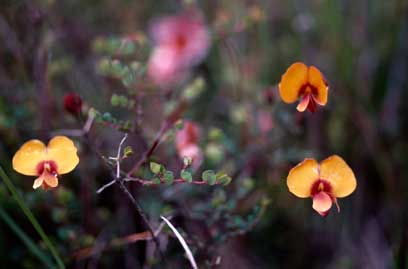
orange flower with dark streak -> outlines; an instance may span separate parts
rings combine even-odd
[[[317,111],[317,105],[324,106],[327,102],[329,88],[323,75],[315,66],[307,66],[303,63],[297,62],[290,66],[282,76],[279,86],[279,92],[282,99],[285,103],[292,103],[300,99],[297,109],[299,112],[303,112],[307,109],[312,112]]]

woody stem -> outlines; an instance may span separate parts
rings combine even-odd
[[[115,179],[123,193],[128,197],[132,204],[134,206],[138,213],[142,218],[145,223],[147,228],[151,235],[157,247],[159,253],[162,260],[165,261],[164,255],[161,250],[160,248],[160,244],[148,219],[146,215],[140,205],[127,188],[121,179]]]

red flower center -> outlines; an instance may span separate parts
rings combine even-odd
[[[40,176],[45,172],[56,176],[58,174],[57,171],[57,165],[54,161],[50,160],[46,160],[48,161],[43,161],[38,164],[36,168],[37,172],[37,175]]]
[[[332,188],[331,184],[327,181],[323,179],[317,179],[313,184],[311,188],[311,195],[312,197],[322,191],[326,192],[327,194],[331,195],[332,189]]]
[[[186,47],[187,43],[187,39],[185,35],[181,34],[177,35],[177,36],[175,40],[175,46],[178,51],[181,51]]]
[[[316,112],[317,110],[317,103],[315,99],[318,94],[318,92],[317,88],[308,83],[304,85],[303,85],[301,89],[300,88],[299,96],[301,96],[302,97],[301,102],[303,107],[306,106],[306,110],[307,109],[311,112]]]

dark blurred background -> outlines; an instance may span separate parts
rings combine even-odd
[[[159,214],[167,214],[188,239],[200,268],[408,268],[408,189],[408,112],[403,100],[408,100],[408,2],[403,0],[226,1],[179,1],[95,0],[45,1],[1,0],[0,6],[0,162],[61,254],[68,268],[190,268],[183,250],[169,229],[159,236],[166,261],[153,254],[154,244],[150,241],[129,242],[79,256],[79,252],[147,229],[125,196],[114,186],[97,195],[96,190],[109,180],[110,171],[98,154],[113,156],[123,135],[121,128],[114,127],[116,122],[132,122],[127,144],[132,146],[134,155],[123,163],[124,169],[130,169],[152,142],[165,116],[176,104],[185,91],[200,82],[201,92],[188,106],[182,116],[200,125],[200,144],[205,159],[198,170],[214,169],[227,171],[234,179],[229,186],[176,185],[146,188],[134,183],[127,183],[132,193],[142,205],[154,227],[160,224]],[[211,48],[205,60],[193,70],[190,78],[168,91],[148,84],[143,74],[133,90],[125,87],[117,77],[101,72],[103,61],[117,60],[124,64],[134,64],[143,71],[153,45],[147,30],[152,19],[181,12],[193,8],[200,11],[211,33]],[[341,155],[357,175],[358,187],[351,196],[340,200],[341,213],[333,211],[325,219],[312,210],[310,199],[298,199],[286,190],[286,176],[291,167],[309,156],[321,160],[333,154]],[[31,138],[47,139],[60,133],[71,135],[79,148],[80,164],[73,173],[63,176],[58,189],[47,192],[31,190],[32,179],[18,174],[11,169],[11,158],[22,143]],[[298,113],[293,105],[284,104],[278,95],[277,86],[283,73],[295,60],[317,66],[327,78],[330,87],[328,104],[316,113]],[[48,251],[3,184],[0,184],[0,206],[14,224],[5,221],[3,212],[0,224],[0,268],[46,268],[9,226],[18,225],[47,256]],[[173,128],[151,157],[175,171],[180,170],[181,162],[175,153]],[[83,115],[78,119],[63,109],[63,96],[70,91],[79,94],[83,101]],[[87,136],[72,136],[82,126],[91,107],[102,116]],[[125,110],[112,103],[112,95],[124,95],[135,102],[135,108]],[[117,52],[117,45],[130,38],[132,43],[127,52]]]

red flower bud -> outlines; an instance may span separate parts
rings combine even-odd
[[[78,115],[81,111],[82,107],[82,101],[81,97],[77,94],[73,92],[69,92],[71,93],[67,93],[64,97],[64,107],[66,111],[74,115]]]

